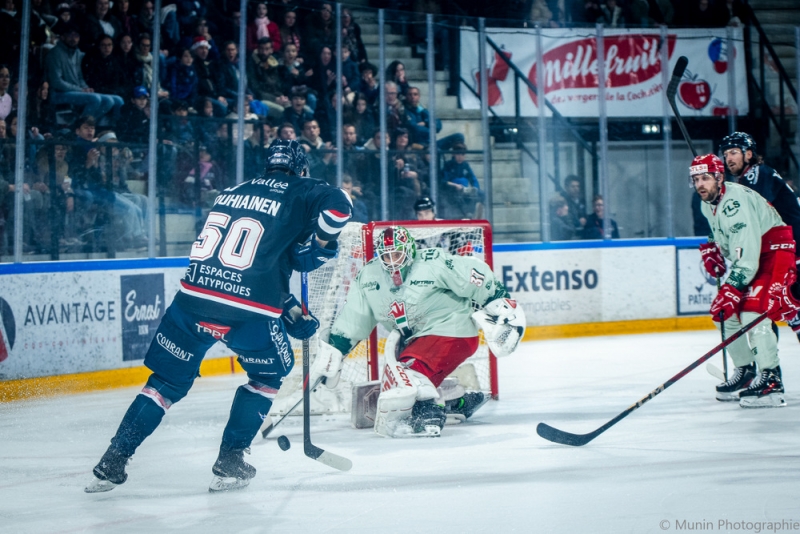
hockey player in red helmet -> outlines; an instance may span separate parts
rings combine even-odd
[[[793,283],[796,275],[794,258],[795,244],[790,226],[785,225],[773,207],[761,196],[745,186],[724,181],[724,164],[715,154],[694,157],[690,170],[691,182],[702,201],[701,209],[711,228],[711,242],[700,246],[705,268],[713,276],[720,276],[726,271],[725,260],[731,261],[730,271],[709,310],[716,324],[723,322],[728,336],[751,322],[762,313],[769,310],[771,318],[797,312],[800,301],[786,297],[784,289]],[[785,407],[784,392],[777,350],[777,337],[766,320],[755,327],[744,337],[731,344],[729,350],[736,368],[731,379],[716,386],[716,398],[721,401],[739,401],[740,407]]]

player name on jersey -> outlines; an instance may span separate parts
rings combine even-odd
[[[280,202],[270,199],[251,195],[229,194],[222,194],[217,196],[214,202],[215,206],[219,205],[239,209],[245,209],[252,210],[276,217],[281,206]]]

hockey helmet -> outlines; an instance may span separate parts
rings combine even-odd
[[[300,176],[308,176],[309,165],[306,153],[301,144],[294,140],[275,139],[270,145],[268,149],[266,158],[267,162],[266,167],[266,172],[281,170]]]
[[[752,151],[755,156],[756,152],[756,144],[752,136],[744,132],[735,132],[723,138],[720,148],[720,151],[724,154],[727,149],[734,148],[740,148],[744,154],[748,149]]]
[[[705,154],[707,155],[696,156],[693,160],[690,167],[690,174],[689,178],[690,186],[694,188],[693,176],[700,174],[705,174],[709,173],[719,177],[724,176],[725,168],[721,159],[714,154]]]
[[[421,197],[414,203],[414,208],[415,212],[427,210],[433,210],[435,207],[435,202],[431,198],[427,197]]]
[[[404,276],[416,257],[416,245],[414,237],[409,233],[407,229],[401,226],[394,226],[385,229],[378,234],[375,245],[375,249],[380,262],[383,268],[395,277],[395,273],[399,273],[401,278],[395,281],[396,285],[400,285]]]

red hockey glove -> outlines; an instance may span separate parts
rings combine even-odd
[[[725,321],[737,314],[741,304],[741,300],[743,293],[729,284],[723,284],[711,306],[710,311],[712,318],[715,322]],[[719,316],[722,315],[722,320]]]
[[[699,249],[700,249],[702,260],[705,268],[710,275],[714,277],[721,277],[726,271],[726,266],[725,261],[717,244],[715,243],[706,243],[700,245]]]
[[[767,314],[770,319],[774,321],[784,321],[797,323],[796,319],[800,310],[800,300],[794,293],[800,293],[800,289],[794,285],[796,281],[796,272],[790,271],[786,276],[783,284],[776,283],[771,286],[768,291],[769,299]],[[792,324],[793,331],[797,324]]]

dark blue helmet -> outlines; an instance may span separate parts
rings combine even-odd
[[[309,165],[306,153],[301,144],[294,140],[288,140],[276,139],[271,144],[267,152],[266,172],[270,172],[278,170],[282,170],[298,176],[308,176]]]
[[[744,152],[751,150],[755,156],[756,152],[756,144],[753,138],[749,134],[742,132],[735,132],[723,138],[720,149],[722,153],[731,148],[740,148]]]

